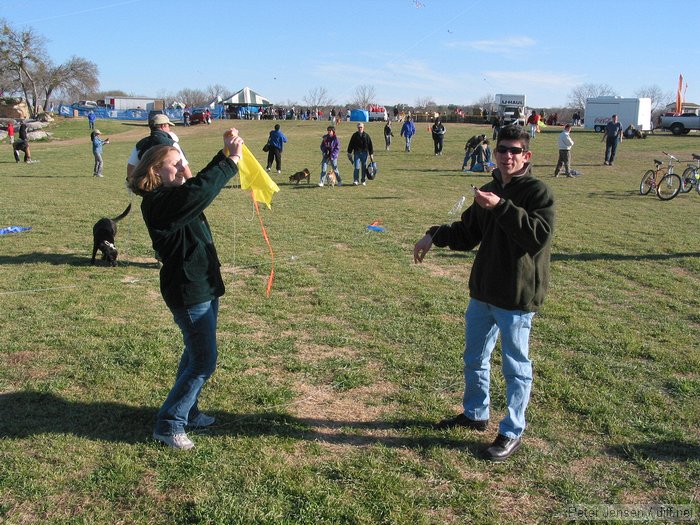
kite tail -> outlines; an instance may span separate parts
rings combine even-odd
[[[260,213],[258,202],[253,198],[254,205],[260,224],[263,236],[266,243],[268,247],[270,252],[271,262],[271,269],[266,290],[267,297],[271,296],[270,295],[274,279],[275,272],[274,263],[274,252],[271,244],[265,227]]]

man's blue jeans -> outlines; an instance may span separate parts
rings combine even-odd
[[[360,178],[360,170],[361,172],[361,182],[365,183],[366,177],[366,164],[369,153],[366,151],[356,151],[354,155],[354,167],[353,176],[354,182],[359,182]]]
[[[181,308],[171,308],[174,320],[181,330],[185,347],[178,369],[175,383],[158,413],[155,432],[164,435],[171,435],[183,432],[189,421],[194,421],[199,414],[197,400],[204,383],[213,373],[216,367],[217,355],[216,332],[219,303],[218,299]]]
[[[410,151],[411,146],[411,142],[412,136],[405,135],[405,151],[408,152]]]
[[[465,386],[463,402],[464,414],[472,420],[489,420],[490,359],[500,331],[501,336],[502,370],[506,384],[507,415],[499,423],[499,433],[510,438],[519,438],[526,427],[525,414],[530,395],[532,380],[532,365],[528,357],[530,329],[534,313],[515,310],[505,310],[477,300],[471,299],[466,311],[464,366]]]
[[[611,163],[615,161],[616,151],[618,143],[618,139],[619,138],[615,137],[611,139],[606,137],[605,161]]]

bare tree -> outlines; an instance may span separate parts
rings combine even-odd
[[[589,83],[577,86],[573,88],[569,95],[568,106],[575,109],[583,110],[585,107],[587,98],[592,98],[602,96],[616,96],[617,94],[613,88],[606,84],[593,84]]]
[[[479,107],[486,108],[491,108],[491,106],[495,105],[495,95],[490,93],[484,95],[477,100],[474,105]]]
[[[40,66],[46,62],[46,55],[44,38],[32,30],[16,31],[3,20],[0,29],[0,69],[5,70],[9,73],[16,91],[21,91],[30,106],[30,112],[35,116],[37,112],[36,104],[39,98],[39,91],[34,79],[34,72],[38,70]]]
[[[664,92],[657,84],[648,86],[644,86],[635,92],[635,97],[642,98],[651,98],[651,109],[653,115],[666,108],[664,107],[675,99],[672,92]]]
[[[180,101],[189,106],[201,106],[207,104],[209,101],[207,93],[201,90],[195,89],[190,89],[186,88],[177,92],[175,98]]]
[[[227,97],[227,96],[231,94],[230,90],[226,87],[220,84],[216,84],[207,86],[206,91],[207,96],[209,102],[219,97],[223,99]]]
[[[416,109],[418,109],[427,111],[434,110],[437,104],[435,102],[431,97],[420,97],[416,99],[415,104]]]
[[[312,107],[318,107],[322,108],[333,105],[334,103],[333,99],[328,95],[326,88],[322,87],[318,87],[310,90],[308,94],[302,98],[305,105]]]
[[[350,104],[358,108],[366,108],[375,102],[376,96],[376,91],[373,85],[359,85],[355,90],[354,97]]]
[[[50,62],[40,65],[35,76],[36,83],[40,88],[43,99],[43,109],[48,108],[51,96],[55,93],[65,94],[70,99],[75,100],[95,91],[99,85],[97,65],[87,60],[74,56],[65,63],[58,66],[52,66]],[[38,108],[36,101],[33,105]]]

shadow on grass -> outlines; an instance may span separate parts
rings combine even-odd
[[[608,453],[623,459],[635,461],[639,459],[659,461],[696,461],[700,460],[700,444],[674,440],[666,441],[638,443],[634,443],[608,447]]]
[[[680,252],[682,253],[662,254],[645,254],[641,255],[637,254],[594,253],[575,253],[569,254],[559,253],[555,253],[551,255],[552,262],[573,260],[576,261],[602,260],[619,261],[642,261],[644,260],[659,261],[684,258],[695,258],[700,257],[700,252]]]
[[[662,261],[675,259],[692,258],[696,258],[700,257],[700,252],[680,252],[682,253],[662,254],[626,254],[604,253],[555,253],[551,254],[551,262],[604,260],[611,261]],[[444,250],[435,252],[434,257],[441,258],[472,259],[475,255],[477,250],[471,251],[455,251]]]
[[[57,254],[33,252],[31,253],[11,256],[5,255],[0,255],[0,266],[7,265],[13,265],[45,263],[53,265],[84,266],[92,266],[91,261],[91,253],[86,252],[85,256],[80,256],[73,254]],[[129,260],[118,260],[118,266],[134,266],[142,268],[158,268],[158,262],[127,261]],[[106,266],[98,259],[95,266]]]
[[[45,434],[70,434],[88,439],[135,444],[149,440],[157,411],[155,407],[139,407],[109,402],[68,401],[53,394],[34,391],[19,392],[0,394],[0,438],[23,438]],[[335,444],[361,446],[376,444],[391,447],[424,448],[434,446],[441,446],[464,449],[476,456],[481,454],[485,446],[483,440],[475,438],[468,441],[457,439],[435,432],[435,436],[414,435],[414,431],[428,429],[431,423],[423,420],[375,421],[344,421],[310,418],[300,418],[276,412],[240,414],[228,412],[211,412],[217,419],[216,425],[205,432],[210,435],[257,436],[276,436],[309,441]],[[380,432],[379,436],[362,432]],[[395,431],[394,435],[386,435],[391,431]]]

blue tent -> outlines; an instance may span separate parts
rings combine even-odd
[[[365,110],[357,109],[351,110],[350,121],[363,122],[369,122],[369,112]]]

